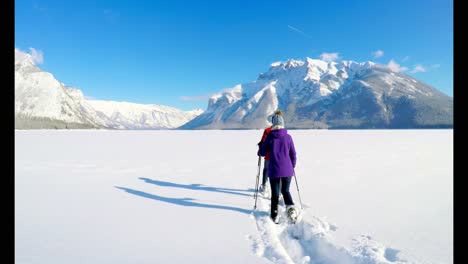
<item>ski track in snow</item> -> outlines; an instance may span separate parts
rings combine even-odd
[[[296,224],[288,224],[284,203],[281,198],[279,204],[280,224],[274,224],[269,215],[270,209],[270,199],[259,195],[257,202],[257,208],[251,215],[255,222],[259,233],[259,238],[249,237],[253,241],[252,249],[257,256],[266,258],[274,263],[283,264],[304,264],[308,263],[321,264],[385,264],[416,263],[421,264],[427,262],[419,261],[418,262],[407,260],[399,250],[387,247],[374,240],[369,236],[363,235],[353,238],[352,243],[352,248],[348,249],[331,243],[328,239],[332,232],[336,231],[337,227],[315,216],[308,215],[307,211],[302,210]],[[296,204],[297,208],[301,207]]]

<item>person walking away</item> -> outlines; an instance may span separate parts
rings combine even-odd
[[[263,176],[262,180],[262,184],[260,185],[259,192],[263,194],[264,197],[267,197],[270,193],[270,189],[268,184],[267,186],[268,176],[268,167],[270,156],[268,151],[265,155],[264,159]],[[259,146],[265,141],[268,134],[271,130],[273,126],[272,126],[265,128],[261,139],[257,146]]]
[[[288,215],[296,215],[296,211],[290,191],[289,191],[292,178],[294,175],[294,170],[296,163],[296,153],[294,143],[292,137],[288,134],[287,130],[284,126],[284,120],[282,116],[282,113],[279,109],[272,118],[272,127],[265,140],[259,147],[258,155],[264,157],[268,152],[270,156],[267,170],[271,189],[271,205],[270,218],[277,224],[279,223],[278,206],[280,190],[283,197]]]

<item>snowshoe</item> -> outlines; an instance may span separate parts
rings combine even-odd
[[[293,206],[288,206],[287,208],[287,212],[288,218],[290,223],[295,224],[297,221],[298,217],[298,213],[295,207]]]
[[[279,224],[279,215],[276,215],[276,216],[272,218],[272,220],[275,224]]]

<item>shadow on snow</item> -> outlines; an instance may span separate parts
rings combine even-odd
[[[181,184],[164,181],[156,180],[140,177],[139,179],[143,180],[147,183],[165,187],[170,187],[181,188],[200,191],[207,191],[224,193],[245,196],[252,196],[251,194],[241,193],[242,192],[253,192],[252,188],[247,190],[238,189],[224,188],[205,186],[201,184]]]
[[[115,186],[115,187],[128,193],[149,199],[178,205],[183,206],[192,207],[196,207],[214,209],[218,209],[238,212],[251,215],[252,211],[237,207],[210,204],[206,204],[197,202],[192,198],[171,198],[152,194],[132,189],[123,187]]]

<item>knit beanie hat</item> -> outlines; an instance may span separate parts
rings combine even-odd
[[[284,120],[282,116],[282,112],[283,111],[279,110],[277,111],[276,111],[274,115],[272,117],[272,125],[275,126],[279,125],[283,127],[284,127]]]

